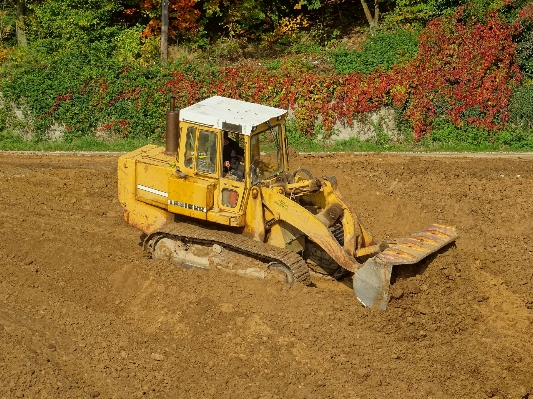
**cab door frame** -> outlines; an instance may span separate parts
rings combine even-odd
[[[185,122],[181,122],[180,131],[180,146],[178,159],[179,173],[169,178],[169,186],[174,188],[170,194],[174,197],[169,199],[169,210],[176,213],[203,219],[208,219],[207,213],[216,207],[216,194],[221,170],[220,149],[220,130]],[[202,139],[201,135],[205,133],[212,134],[212,138]],[[203,171],[198,167],[203,165],[210,170]]]
[[[236,178],[227,174],[224,176],[223,172],[220,173],[219,196],[219,207],[221,211],[239,215],[244,215],[246,202],[247,187],[249,187],[248,165],[249,163],[248,156],[249,158],[249,136],[242,134],[244,145],[244,177],[242,181],[237,180]],[[223,148],[223,136],[221,133],[221,148]]]

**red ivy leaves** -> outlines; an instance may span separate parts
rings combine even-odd
[[[516,44],[512,41],[517,29],[505,22],[494,12],[489,13],[485,24],[460,22],[460,11],[455,17],[435,19],[429,23],[420,39],[419,54],[413,61],[392,73],[403,75],[408,85],[407,89],[409,101],[404,116],[412,122],[416,140],[429,133],[432,120],[443,113],[456,125],[468,124],[493,130],[503,128],[509,117],[508,106],[512,88],[519,84],[521,76],[515,61]]]
[[[528,21],[533,22],[533,3],[531,3],[519,11],[517,21],[514,23],[517,24],[524,21]]]
[[[444,116],[457,126],[465,124],[494,130],[503,128],[509,117],[508,104],[513,87],[519,84],[521,76],[515,61],[516,44],[512,40],[518,29],[506,23],[495,12],[489,13],[485,23],[463,23],[460,12],[453,17],[436,19],[429,23],[420,39],[418,56],[410,62],[387,73],[377,71],[367,76],[356,73],[345,75],[330,74],[323,75],[312,72],[287,73],[286,67],[276,71],[246,67],[222,69],[219,80],[212,84],[216,94],[245,100],[265,103],[293,110],[306,134],[311,134],[315,123],[320,120],[328,132],[338,120],[351,124],[356,114],[374,111],[386,104],[405,109],[404,116],[411,122],[416,140],[430,133],[431,125],[435,118]]]
[[[145,96],[148,87],[130,88],[108,98],[109,86],[105,79],[96,79],[78,90],[78,95],[90,95],[103,106],[124,101],[132,102],[136,107],[164,107],[163,98],[172,92],[176,93],[179,107],[185,107],[211,95],[219,95],[276,106],[293,111],[305,132],[311,136],[316,122],[321,121],[327,132],[339,121],[351,124],[358,114],[374,111],[385,105],[392,105],[405,111],[403,116],[411,122],[416,140],[428,134],[435,118],[444,116],[457,126],[464,124],[492,129],[503,128],[509,116],[508,108],[511,91],[519,83],[521,76],[515,61],[516,46],[512,39],[520,30],[520,23],[510,25],[491,12],[483,24],[463,22],[460,14],[431,21],[420,38],[419,53],[415,59],[389,72],[377,71],[368,75],[354,73],[346,75],[326,74],[310,71],[283,59],[280,69],[270,70],[261,66],[244,65],[219,70],[216,74],[197,79],[177,70],[167,84],[151,96]],[[73,93],[58,94],[48,116],[56,112],[62,102],[72,101]],[[521,11],[520,20],[533,20],[533,5]],[[102,129],[112,128],[127,131],[130,126],[121,121]]]
[[[178,32],[194,34],[199,30],[200,24],[197,22],[200,15],[200,11],[194,8],[197,1],[195,0],[170,0],[169,5],[169,37],[174,38]],[[161,27],[161,20],[156,18],[150,21],[143,33],[143,37],[149,37],[160,33]],[[161,2],[156,0],[143,0],[140,4],[141,10],[158,10],[161,6]]]

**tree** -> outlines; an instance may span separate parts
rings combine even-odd
[[[366,0],[360,0],[371,32],[373,32],[378,28],[379,24],[379,11],[378,0],[374,0],[374,16],[372,16]]]
[[[25,0],[16,0],[16,30],[17,44],[22,47],[27,46],[27,40],[25,30],[24,20],[25,6]]]
[[[168,12],[169,6],[169,0],[162,0],[162,14],[161,37],[161,62],[167,62],[168,58],[168,38],[169,16]]]
[[[198,32],[200,25],[198,19],[201,13],[195,7],[197,0],[165,0],[168,4],[168,38],[174,39],[181,35],[188,37],[194,36]],[[143,37],[149,37],[161,34],[162,24],[162,0],[142,0],[140,3],[140,10],[144,17],[148,17],[150,20],[143,33]]]

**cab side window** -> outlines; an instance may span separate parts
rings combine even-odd
[[[185,150],[184,163],[185,167],[189,168],[193,167],[195,151],[196,141],[196,128],[193,126],[188,126],[186,136]]]
[[[216,171],[217,147],[217,135],[215,132],[204,130],[200,130],[198,138],[198,142],[196,164],[196,170],[199,172],[214,174]]]

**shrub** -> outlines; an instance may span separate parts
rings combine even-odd
[[[519,84],[521,77],[515,58],[516,45],[513,41],[513,34],[517,34],[517,29],[504,21],[494,12],[488,14],[486,23],[463,22],[461,9],[456,15],[431,21],[420,38],[420,50],[416,59],[404,67],[394,70],[399,79],[392,95],[398,101],[405,97],[406,103],[405,115],[412,123],[416,139],[419,139],[430,132],[432,121],[442,114],[457,127],[472,126],[493,130],[502,129],[509,118],[509,101],[513,88]]]
[[[365,73],[324,73],[305,58],[284,58],[263,66],[248,62],[232,67],[220,67],[208,58],[187,60],[181,59],[169,66],[132,61],[133,54],[144,49],[137,40],[138,28],[120,29],[110,42],[103,40],[92,42],[70,40],[50,54],[50,48],[36,49],[52,40],[44,37],[26,52],[21,52],[0,70],[5,104],[28,105],[30,119],[34,122],[37,139],[46,137],[50,127],[57,123],[64,126],[66,139],[95,134],[137,138],[159,135],[164,124],[164,112],[170,92],[176,91],[180,108],[216,94],[292,110],[300,128],[309,137],[313,136],[315,126],[319,121],[327,137],[338,120],[351,124],[358,114],[374,111],[385,105],[393,105],[413,127],[416,140],[426,136],[434,129],[436,140],[449,140],[454,135],[464,135],[467,142],[477,142],[481,139],[495,139],[494,130],[503,129],[508,120],[511,94],[520,81],[520,74],[515,59],[516,46],[512,38],[519,28],[509,24],[493,13],[487,17],[486,23],[468,22],[459,14],[432,21],[420,37],[418,54],[414,55],[414,47],[395,61],[385,59],[377,68],[369,66]],[[512,102],[514,121],[531,120],[529,89],[514,91]],[[376,39],[368,38],[372,51],[387,47]],[[386,62],[401,62],[405,62],[390,68]],[[389,33],[381,32],[375,38],[384,37]]]
[[[120,0],[49,0],[47,1],[28,5],[34,12],[29,24],[29,35],[30,41],[42,40],[51,52],[61,50],[66,44],[75,42],[80,43],[110,42],[122,29],[112,23],[114,13],[120,10]]]
[[[419,32],[415,30],[410,30],[405,29],[393,31],[379,31],[373,35],[369,35],[362,45],[361,51],[349,50],[342,48],[331,52],[331,56],[337,73],[346,74],[357,72],[364,74],[368,74],[378,68],[384,71],[389,71],[395,65],[404,63],[414,57],[418,50],[418,40]]]
[[[16,44],[16,37],[15,33],[16,31],[16,16],[13,10],[7,9],[2,9],[0,12],[0,43],[2,44],[2,48],[5,46],[12,46]]]
[[[526,76],[533,80],[533,4],[532,4],[524,8],[519,12],[516,24],[520,26],[521,31],[517,39],[517,62],[525,76]]]
[[[510,102],[510,120],[513,124],[527,128],[533,129],[533,82],[531,82],[527,85],[516,88],[513,92]]]
[[[143,48],[141,40],[141,35],[144,28],[138,25],[124,30],[115,37],[115,58],[120,62],[133,62],[141,58],[141,53]]]
[[[58,53],[56,57],[39,57],[10,71],[9,75],[3,79],[2,88],[6,104],[29,105],[30,117],[34,122],[36,139],[46,139],[48,130],[56,122],[65,126],[64,139],[98,133],[105,134],[106,130],[119,127],[123,136],[144,137],[154,133],[161,123],[165,99],[161,88],[170,77],[169,72],[159,67],[143,67],[139,65],[119,63],[111,58],[107,59],[99,57],[100,51],[88,51],[85,47]]]
[[[501,146],[506,146],[513,150],[527,150],[531,151],[533,148],[533,129],[529,128],[529,129],[522,126],[517,127],[511,127],[502,131],[498,133],[494,141],[497,144]]]
[[[480,128],[468,126],[457,126],[445,119],[439,118],[432,125],[431,135],[430,138],[432,142],[456,145],[460,143],[464,144],[468,144],[473,146],[477,146],[488,143],[494,140],[496,133],[485,128]]]

